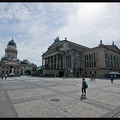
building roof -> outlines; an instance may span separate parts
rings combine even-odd
[[[27,60],[24,60],[19,63],[23,64],[29,64],[31,63]]]
[[[13,39],[12,40],[8,42],[8,45],[16,46],[16,44]]]

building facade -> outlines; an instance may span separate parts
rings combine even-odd
[[[27,60],[20,61],[17,57],[17,54],[18,52],[16,44],[13,39],[8,42],[7,47],[5,50],[5,56],[1,58],[0,65],[0,75],[4,75],[5,74],[9,75],[12,71],[13,69],[14,74],[17,75],[25,75],[25,71],[28,69],[31,69],[32,70],[36,68],[37,66],[35,64],[31,63]]]
[[[65,37],[65,40],[59,40],[59,37],[55,39],[53,44],[52,45],[48,47],[48,49],[42,56],[42,65],[44,65],[44,76],[55,76],[64,77],[62,76],[69,77],[81,77],[79,76],[89,77],[91,74],[97,77],[104,77],[107,72],[113,71],[120,72],[120,52],[119,48],[115,45],[114,46],[114,41],[112,45],[106,45],[102,44],[102,40],[100,40],[100,44],[96,47],[94,48],[90,48],[68,41]]]

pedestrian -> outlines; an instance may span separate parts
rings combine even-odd
[[[92,74],[90,74],[90,82],[92,79]]]
[[[96,75],[94,75],[94,81],[96,81]]]
[[[113,84],[113,75],[109,76],[111,77],[111,84]]]
[[[115,74],[114,76],[115,80],[117,77]]]
[[[85,97],[86,99],[86,88],[88,88],[88,85],[86,81],[85,82],[85,78],[83,78],[82,81],[82,97]]]
[[[55,76],[56,78],[56,73]]]
[[[5,79],[7,79],[7,74],[5,74]]]
[[[3,73],[1,76],[1,79],[3,79]]]

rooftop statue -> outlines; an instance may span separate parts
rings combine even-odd
[[[54,42],[56,42],[60,41],[58,36],[55,40],[54,38]]]

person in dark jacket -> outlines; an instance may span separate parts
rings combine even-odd
[[[111,84],[113,84],[113,75],[109,76],[111,77]]]
[[[85,84],[86,82],[84,77],[82,80],[82,97],[86,97],[86,88]]]
[[[3,73],[1,76],[1,79],[3,79]]]
[[[7,79],[7,74],[5,74],[5,79]]]

